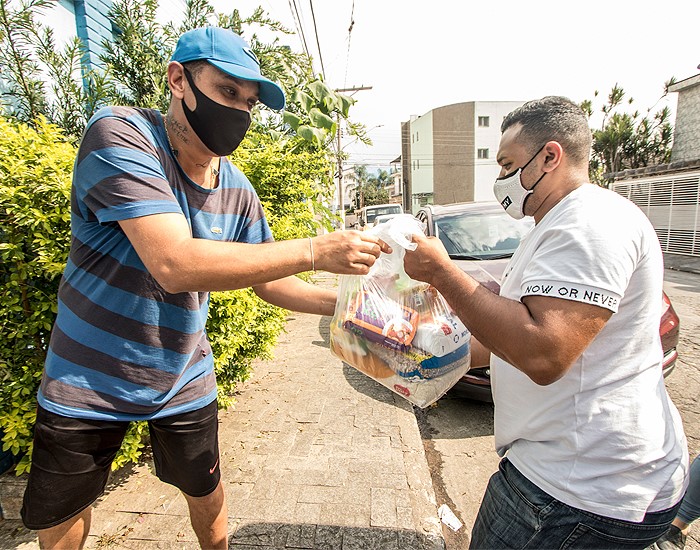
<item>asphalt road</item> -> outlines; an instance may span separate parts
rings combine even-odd
[[[438,505],[447,504],[465,526],[455,533],[445,526],[443,528],[448,550],[467,548],[470,533],[489,477],[497,468],[499,459],[494,450],[493,423],[493,406],[453,397],[448,394],[433,407],[417,413],[427,456],[431,469]],[[688,440],[691,459],[700,452],[700,275],[690,273],[665,270],[665,288],[681,320],[679,351],[680,357],[676,367],[666,381],[669,393],[680,412]],[[687,550],[700,550],[700,522],[696,522],[686,545]]]

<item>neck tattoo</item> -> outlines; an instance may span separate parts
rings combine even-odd
[[[195,163],[195,165],[205,169],[207,166],[210,168],[209,181],[208,185],[204,186],[212,189],[216,186],[217,178],[219,174],[219,170],[214,166],[214,159],[212,159],[207,163]],[[170,148],[173,154],[177,158],[178,156],[178,150],[174,148],[170,136],[168,128],[169,123],[171,122],[168,117],[164,122],[164,127],[166,135],[167,140]]]
[[[164,126],[167,140],[169,145],[172,152],[175,157],[178,157],[178,150],[174,148],[169,134],[168,127],[168,120],[170,119],[166,119],[164,123]]]

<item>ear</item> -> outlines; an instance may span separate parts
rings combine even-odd
[[[550,141],[545,145],[544,150],[546,155],[544,161],[542,168],[543,172],[550,172],[558,167],[562,161],[564,152],[561,144],[556,141]]]
[[[182,100],[184,96],[185,84],[186,79],[184,73],[184,67],[178,62],[173,61],[169,63],[167,70],[168,85],[173,97]]]

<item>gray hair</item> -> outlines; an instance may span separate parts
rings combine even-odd
[[[509,128],[518,124],[523,125],[518,138],[530,153],[534,154],[537,150],[549,141],[557,141],[575,164],[583,165],[589,162],[592,137],[587,118],[580,106],[565,97],[555,96],[549,96],[530,101],[510,113],[505,117],[501,126],[501,132],[505,132]]]

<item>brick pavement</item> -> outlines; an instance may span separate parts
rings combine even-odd
[[[445,548],[428,467],[416,419],[409,403],[335,358],[329,352],[328,318],[293,313],[275,351],[275,359],[257,364],[252,378],[241,386],[235,407],[220,414],[221,470],[229,503],[230,550],[288,548],[439,550]],[[87,548],[114,547],[130,549],[197,548],[196,539],[189,524],[185,499],[172,487],[162,483],[150,473],[148,461],[113,475],[108,490],[93,509],[93,522]],[[18,521],[8,520],[0,523],[0,548],[38,549],[35,534],[24,529]],[[320,275],[321,284],[331,284],[335,277]]]

